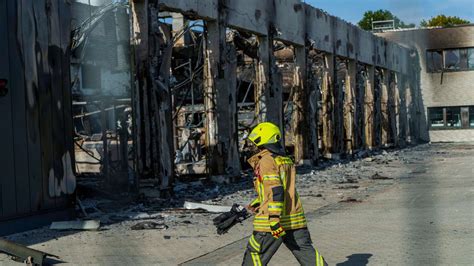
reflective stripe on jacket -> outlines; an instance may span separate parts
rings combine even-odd
[[[273,154],[269,150],[264,150],[247,160],[255,171],[254,186],[258,196],[250,205],[259,203],[254,220],[254,230],[262,232],[271,232],[270,223],[279,222],[285,230],[292,230],[306,227],[306,221],[303,208],[296,189],[296,171],[293,163],[290,158]]]

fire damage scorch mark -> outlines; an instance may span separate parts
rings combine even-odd
[[[63,175],[61,178],[57,178],[53,168],[50,169],[49,174],[49,193],[50,197],[59,197],[63,194],[70,195],[75,191],[76,187],[76,178],[72,170],[71,158],[68,150],[62,157]]]

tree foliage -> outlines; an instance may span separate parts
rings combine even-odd
[[[389,11],[380,9],[380,10],[373,11],[369,11],[365,12],[363,17],[358,23],[359,27],[365,30],[372,30],[372,21],[394,20],[395,22],[395,27],[398,28],[407,28],[416,26],[413,24],[406,24],[397,17],[394,15]]]
[[[453,16],[440,15],[433,17],[429,20],[428,21],[424,20],[421,21],[420,26],[425,27],[447,27],[457,25],[468,24],[471,22],[470,21],[462,19],[458,17],[454,16]]]

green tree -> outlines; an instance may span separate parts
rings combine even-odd
[[[420,26],[425,27],[447,27],[457,25],[468,24],[471,22],[470,21],[462,19],[458,17],[454,16],[453,16],[440,15],[433,17],[429,20],[428,21],[424,20],[421,21]]]
[[[365,30],[372,30],[372,21],[394,20],[395,22],[395,27],[398,28],[404,28],[415,27],[415,25],[413,24],[406,24],[397,17],[387,10],[383,10],[382,9],[374,11],[369,11],[365,12],[363,17],[358,23],[359,27]]]

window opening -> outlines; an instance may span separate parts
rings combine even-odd
[[[474,107],[469,107],[469,124],[470,128],[474,128]]]
[[[430,108],[429,110],[429,114],[430,124],[431,128],[441,128],[445,126],[444,119],[443,108]]]
[[[468,69],[470,70],[474,70],[474,48],[468,48],[467,51],[467,59]]]
[[[438,72],[442,71],[443,67],[443,58],[442,51],[428,51],[427,54],[427,66],[428,72]]]
[[[446,126],[452,128],[461,128],[461,108],[459,107],[452,107],[450,108],[446,108]]]
[[[461,62],[460,57],[460,50],[458,49],[454,49],[452,50],[448,50],[444,51],[444,55],[445,69],[450,70],[459,70],[461,69],[460,62]]]

